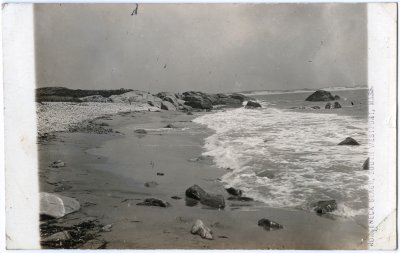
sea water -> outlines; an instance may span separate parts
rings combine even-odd
[[[228,170],[222,178],[225,185],[242,189],[246,195],[262,202],[271,207],[312,210],[312,203],[321,200],[336,199],[338,206],[337,215],[351,217],[367,214],[368,204],[368,172],[361,167],[368,156],[368,123],[367,116],[368,112],[367,89],[356,89],[354,90],[336,90],[331,93],[340,96],[341,109],[325,109],[326,102],[306,102],[305,98],[313,92],[305,91],[275,93],[255,92],[247,94],[261,102],[263,108],[257,109],[241,108],[217,112],[196,118],[194,122],[206,125],[216,132],[204,140],[205,155],[211,156],[217,166]],[[347,137],[352,137],[362,145],[356,146],[347,146],[337,145]],[[311,109],[317,105],[321,109]]]

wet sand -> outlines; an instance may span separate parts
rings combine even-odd
[[[68,222],[95,216],[102,224],[113,224],[110,232],[101,232],[99,237],[106,241],[108,249],[188,248],[199,249],[203,248],[218,249],[367,249],[368,230],[354,221],[336,217],[320,216],[306,211],[269,208],[258,202],[240,202],[226,200],[229,196],[218,179],[226,171],[216,167],[207,159],[199,161],[190,161],[199,157],[203,151],[204,138],[210,134],[210,130],[191,122],[194,116],[178,112],[137,112],[114,115],[108,119],[98,119],[99,124],[103,122],[119,133],[105,134],[83,133],[57,133],[57,138],[39,145],[40,163],[40,191],[54,192],[77,199],[81,204],[81,210],[62,218]],[[185,199],[185,190],[193,184],[197,184],[210,193],[224,194],[226,205],[224,210],[211,209],[201,205],[187,206]],[[191,235],[190,230],[196,219],[201,219],[213,232],[214,240],[206,240],[197,235]],[[155,197],[169,202],[171,206],[166,208],[135,205],[149,197]],[[284,226],[283,230],[267,231],[256,224],[262,218],[268,218]],[[60,159],[68,164],[65,168],[48,168],[49,163]],[[135,133],[134,129],[146,129],[148,134]],[[156,187],[146,187],[145,182],[157,182]],[[177,127],[170,129],[162,128],[170,123]],[[177,200],[171,199],[172,195],[182,198]],[[163,173],[163,177],[156,174]]]

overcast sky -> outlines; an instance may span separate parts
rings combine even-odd
[[[331,86],[344,86],[367,85],[367,17],[366,4],[139,4],[137,15],[131,15],[136,4],[37,4],[35,10],[35,19],[37,82],[38,86],[62,86],[70,88],[93,89],[105,89],[128,88],[151,91],[176,91],[197,90],[210,92],[229,91],[282,89],[316,88]]]

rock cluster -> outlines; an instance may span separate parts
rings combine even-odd
[[[221,209],[225,208],[225,203],[224,198],[222,195],[212,194],[208,193],[201,188],[201,187],[197,185],[193,185],[187,189],[185,193],[187,197],[196,200],[200,201],[201,204],[211,207]]]

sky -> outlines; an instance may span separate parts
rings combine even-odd
[[[291,4],[139,4],[137,15],[132,15],[136,4],[36,4],[35,12],[36,79],[38,87],[61,86],[76,89],[111,89],[128,88],[153,92],[165,91],[180,92],[191,90],[210,92],[225,92],[259,90],[279,90],[341,86],[367,85],[367,13],[365,4]]]

